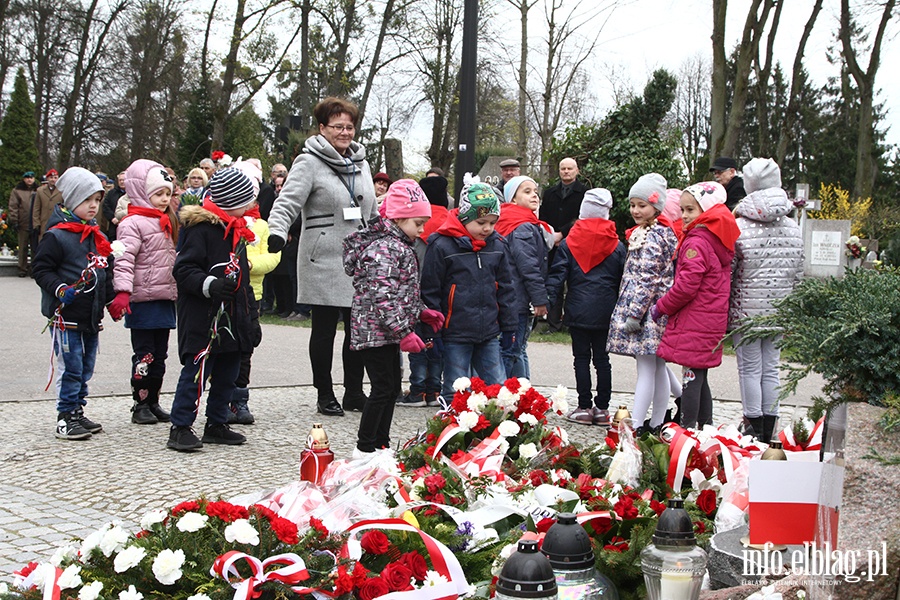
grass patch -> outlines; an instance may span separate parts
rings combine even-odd
[[[571,345],[571,337],[567,331],[563,332],[564,331],[549,333],[538,333],[537,331],[533,331],[528,339],[529,343],[546,343]]]
[[[309,319],[302,321],[287,320],[276,315],[272,314],[267,314],[260,317],[260,322],[263,324],[288,326],[291,327],[296,327],[311,328],[311,322]],[[339,321],[338,326],[339,331],[343,329],[343,323]]]

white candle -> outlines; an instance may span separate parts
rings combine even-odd
[[[661,576],[660,600],[690,600],[692,596],[693,582],[691,573],[682,571],[662,571]]]

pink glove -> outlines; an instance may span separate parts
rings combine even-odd
[[[421,313],[419,317],[421,321],[431,326],[435,332],[439,331],[445,320],[444,315],[439,311],[425,308]]]
[[[120,320],[126,313],[131,315],[130,302],[130,293],[122,291],[116,294],[115,298],[109,305],[108,309],[111,316],[115,321]]]
[[[400,340],[400,349],[405,352],[412,353],[417,353],[427,349],[423,341],[418,335],[413,332],[411,332]]]

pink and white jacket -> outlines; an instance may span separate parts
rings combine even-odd
[[[140,215],[128,215],[120,223],[117,229],[117,239],[125,245],[125,254],[116,259],[114,267],[114,292],[129,292],[133,303],[157,300],[177,300],[177,287],[172,271],[176,255],[175,241],[161,228],[159,219]],[[125,181],[126,194],[133,205],[148,208],[153,208],[146,193],[145,184],[147,173],[152,168],[165,168],[156,162],[142,159],[137,161],[129,168]]]

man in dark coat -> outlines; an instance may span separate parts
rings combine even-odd
[[[737,205],[746,195],[744,188],[743,179],[737,175],[737,163],[733,158],[727,157],[718,157],[708,171],[712,172],[715,180],[726,189],[727,197],[725,205],[729,210],[733,210]]]
[[[119,220],[115,217],[115,213],[118,201],[125,193],[124,185],[125,179],[125,172],[123,171],[117,175],[115,185],[112,190],[105,195],[102,207],[102,215],[106,225],[105,233],[110,241],[115,240],[117,227]]]

